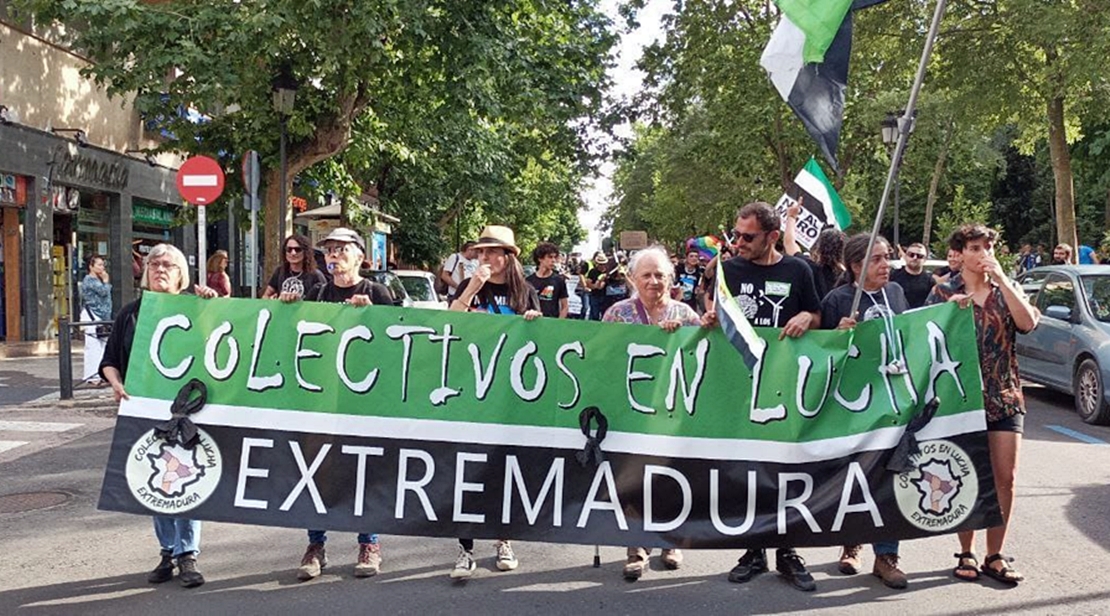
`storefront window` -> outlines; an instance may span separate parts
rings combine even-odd
[[[172,206],[145,201],[135,200],[132,206],[133,223],[132,228],[132,272],[137,288],[141,277],[143,260],[152,247],[160,243],[176,244],[172,226],[177,213],[177,206]]]

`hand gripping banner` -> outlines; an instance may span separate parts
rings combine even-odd
[[[100,501],[101,509],[263,525],[416,535],[697,548],[843,545],[926,536],[1000,524],[987,447],[981,383],[971,311],[950,303],[897,316],[892,324],[868,320],[852,331],[814,331],[779,342],[776,330],[756,330],[768,345],[751,370],[720,331],[687,327],[670,334],[657,327],[372,307],[144,294],[125,386],[131,398],[121,404]],[[167,439],[167,424],[187,437]],[[892,347],[904,350],[901,363],[890,358]]]

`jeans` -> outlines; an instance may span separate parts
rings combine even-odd
[[[873,550],[876,555],[898,555],[899,547],[899,542],[895,541],[889,541],[887,542],[879,542],[872,544]]]
[[[154,516],[153,521],[155,533],[162,551],[170,553],[171,557],[177,557],[187,553],[199,551],[201,528],[201,521],[183,518],[178,518],[162,516]]]
[[[326,543],[326,530],[309,530],[307,531],[310,544],[311,543],[317,543],[322,544]],[[378,544],[379,539],[377,534],[359,533],[358,536],[358,543]]]
[[[602,297],[592,295],[588,295],[588,302],[589,314],[588,319],[594,321],[601,321],[603,314],[601,310],[601,306],[603,301]]]

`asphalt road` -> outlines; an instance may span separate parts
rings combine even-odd
[[[299,584],[293,576],[306,542],[303,530],[205,523],[200,565],[209,583],[189,591],[174,584],[147,585],[145,575],[158,559],[149,518],[99,511],[95,507],[111,435],[112,413],[80,406],[62,408],[49,404],[0,407],[0,421],[54,422],[77,426],[59,432],[16,434],[29,444],[0,454],[0,496],[26,492],[58,491],[69,497],[66,502],[44,510],[0,515],[0,614],[150,614],[154,613],[247,614],[361,613],[628,614],[777,614],[805,611],[817,614],[854,614],[875,605],[892,612],[919,614],[1110,614],[1110,445],[1110,428],[1085,426],[1072,413],[1070,397],[1028,387],[1029,414],[1018,482],[1018,505],[1007,549],[1028,580],[1013,590],[991,582],[963,583],[950,576],[957,541],[949,537],[902,542],[902,559],[911,583],[906,591],[888,590],[870,575],[845,577],[836,572],[836,548],[802,549],[819,585],[816,593],[799,593],[769,572],[745,585],[729,584],[725,575],[739,554],[728,551],[689,551],[681,571],[663,571],[657,564],[636,584],[621,580],[623,548],[603,547],[601,569],[591,568],[593,549],[587,546],[516,543],[521,567],[511,574],[494,571],[492,544],[478,543],[479,571],[474,579],[459,585],[446,577],[456,551],[454,540],[383,535],[384,571],[375,579],[355,579],[351,573],[356,553],[355,536],[339,532],[328,537],[330,566],[318,580]],[[865,564],[870,571],[871,554],[865,549]]]

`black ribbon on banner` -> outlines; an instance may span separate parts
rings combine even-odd
[[[580,428],[587,441],[582,451],[576,453],[576,458],[583,467],[587,466],[592,459],[594,465],[600,465],[604,460],[604,454],[600,448],[600,444],[606,436],[608,427],[608,419],[595,405],[584,409],[579,416]],[[591,436],[592,424],[596,421],[597,426],[593,436]]]
[[[920,449],[916,436],[917,432],[924,428],[935,415],[940,403],[939,398],[934,397],[922,408],[921,412],[909,422],[898,444],[892,452],[891,457],[886,466],[886,470],[898,473],[908,472],[913,468],[911,457],[919,453]]]
[[[172,444],[177,443],[189,450],[195,447],[199,438],[198,429],[188,416],[201,410],[206,403],[207,389],[203,382],[194,378],[181,387],[171,406],[171,419],[155,427],[154,435]],[[199,394],[195,399],[193,393]]]

